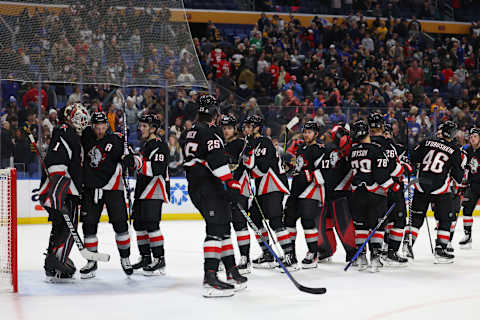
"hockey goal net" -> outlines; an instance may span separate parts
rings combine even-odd
[[[17,292],[18,287],[17,282],[17,205],[16,174],[16,169],[0,169],[0,292],[5,291],[10,291]]]

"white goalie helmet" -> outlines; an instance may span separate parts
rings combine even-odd
[[[80,103],[75,103],[66,107],[67,114],[66,117],[68,121],[72,126],[78,134],[81,134],[82,132],[87,126],[89,122],[89,114],[87,109]]]

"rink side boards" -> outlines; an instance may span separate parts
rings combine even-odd
[[[32,180],[26,179],[20,179],[17,181],[18,217],[18,224],[36,224],[47,223],[47,213],[40,205],[38,201],[38,195],[40,182],[37,178]],[[187,182],[185,178],[171,178],[170,198],[171,197],[170,203],[163,205],[162,212],[162,220],[200,220],[202,218],[192,203],[189,197]],[[102,214],[101,221],[105,222],[109,220],[105,208]],[[136,184],[132,178],[129,183],[132,187]],[[480,215],[480,210],[476,209],[473,215]],[[429,210],[427,215],[432,216],[433,212]],[[134,189],[131,191],[132,197]]]

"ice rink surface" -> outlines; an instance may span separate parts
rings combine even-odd
[[[162,277],[145,277],[140,273],[127,278],[121,269],[111,226],[105,223],[99,226],[99,250],[112,255],[110,263],[100,263],[96,278],[87,280],[76,279],[74,284],[49,284],[44,281],[43,254],[47,244],[50,226],[46,225],[19,226],[19,294],[0,293],[0,319],[10,320],[45,319],[49,320],[136,319],[287,319],[291,320],[310,319],[452,319],[457,320],[480,319],[480,228],[478,223],[474,225],[472,250],[458,250],[458,241],[463,235],[463,225],[459,222],[454,240],[456,263],[448,265],[434,265],[425,224],[414,248],[416,259],[409,267],[400,269],[384,268],[377,274],[359,272],[352,267],[347,273],[343,271],[345,255],[342,247],[338,248],[332,263],[320,265],[317,269],[303,270],[293,273],[298,281],[307,286],[328,288],[327,294],[315,296],[298,291],[285,275],[276,271],[254,270],[249,276],[248,288],[231,298],[206,299],[201,296],[204,226],[203,221],[166,221],[161,224],[165,239],[167,275]],[[306,249],[300,226],[297,241],[298,259],[303,259]],[[74,246],[71,257],[79,270],[85,263]],[[132,263],[138,259],[138,250],[132,236]],[[256,257],[260,250],[255,242],[252,246],[252,256]],[[433,229],[434,221],[430,217],[430,225]]]

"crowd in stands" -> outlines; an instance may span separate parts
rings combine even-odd
[[[459,125],[459,142],[470,127],[480,124],[480,24],[473,23],[469,35],[423,35],[421,22],[414,17],[410,20],[393,18],[376,20],[369,25],[360,11],[327,24],[316,16],[309,25],[302,25],[293,14],[286,21],[275,15],[272,19],[262,14],[250,34],[244,37],[229,37],[213,24],[209,24],[204,37],[192,39],[204,73],[210,85],[209,89],[217,98],[222,113],[235,115],[240,123],[250,114],[261,114],[265,119],[265,135],[270,136],[281,153],[286,138],[290,144],[297,136],[306,120],[313,119],[319,123],[323,140],[328,139],[328,132],[333,124],[347,124],[374,111],[380,111],[392,125],[397,142],[413,146],[423,139],[434,134],[438,124],[450,118]],[[192,126],[196,118],[197,100],[202,91],[191,82],[200,79],[190,71],[195,68],[195,56],[182,46],[177,53],[147,30],[157,30],[160,19],[168,19],[168,9],[140,13],[133,11],[136,22],[128,27],[133,18],[101,4],[106,1],[92,1],[83,7],[72,7],[56,15],[52,12],[35,12],[31,19],[37,15],[40,28],[22,30],[22,14],[18,19],[20,32],[30,32],[31,42],[15,43],[16,49],[4,47],[4,54],[10,54],[9,58],[0,58],[0,70],[6,70],[2,62],[14,58],[27,69],[34,65],[45,69],[46,74],[62,77],[68,82],[90,79],[83,85],[15,81],[16,73],[1,84],[1,166],[8,166],[12,161],[29,176],[38,176],[38,163],[21,129],[25,125],[32,127],[44,153],[47,147],[51,133],[65,105],[76,102],[85,103],[91,112],[101,110],[106,113],[112,130],[122,132],[123,121],[127,121],[129,142],[138,147],[137,126],[141,113],[155,113],[164,123],[158,134],[167,136],[172,158],[170,169],[173,176],[182,174],[182,156],[180,148],[182,134]],[[121,99],[112,93],[114,85],[88,84],[112,79],[125,78],[129,84],[136,77],[145,81],[123,89],[126,100],[126,111],[124,116]],[[285,125],[294,115],[302,119],[289,136],[285,138]],[[149,87],[148,83],[166,79],[172,86],[167,89]],[[165,24],[166,31],[178,35],[179,29],[174,24]],[[98,42],[103,42],[104,53],[90,53]],[[128,26],[106,34],[101,32],[118,24]],[[51,32],[58,25],[67,32]],[[94,19],[97,14],[105,15],[108,19]],[[50,30],[39,35],[31,30]],[[131,60],[134,54],[138,54],[138,60]],[[37,40],[41,47],[32,46]]]

